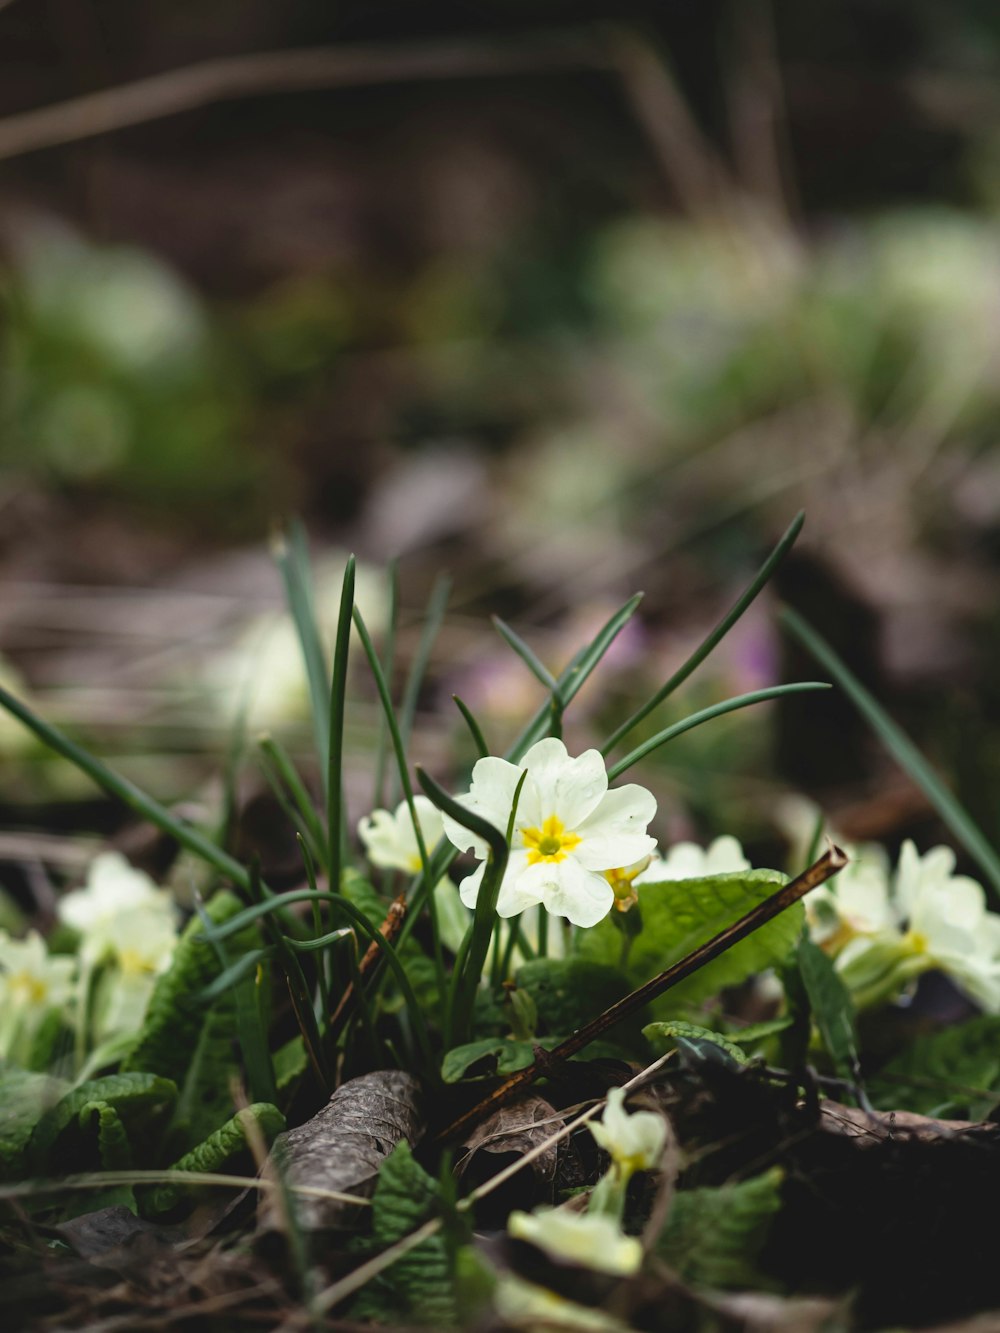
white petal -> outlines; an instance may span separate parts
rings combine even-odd
[[[607,778],[603,758],[597,750],[591,749],[574,758],[569,756],[562,741],[549,737],[530,748],[522,761],[535,785],[539,804],[536,809],[531,797],[525,802],[527,791],[523,792],[518,811],[518,825],[537,826],[552,814],[557,814],[567,828],[576,829],[596,807],[607,790]]]
[[[380,809],[374,811],[358,823],[358,835],[365,848],[368,859],[375,866],[405,870],[413,870],[412,862],[416,849],[416,842],[411,823],[408,830],[404,832],[398,822],[388,810]],[[404,805],[404,813],[409,824],[408,813]]]
[[[459,804],[485,819],[505,834],[516,788],[521,776],[521,770],[503,759],[488,755],[474,765],[470,792],[458,798]],[[488,856],[488,844],[448,815],[443,815],[444,834],[460,851],[469,851],[481,858]]]
[[[475,907],[486,866],[484,861],[469,875],[464,878],[459,885],[459,892],[462,903],[470,909]]]
[[[507,868],[497,901],[497,912],[499,916],[506,919],[536,906],[542,902],[542,891],[536,878],[529,874],[530,869],[527,851],[513,850],[510,855]]]
[[[622,787],[607,791],[588,818],[573,828],[584,839],[594,836],[644,833],[656,812],[656,801],[652,794],[644,788],[635,784],[628,784]]]
[[[436,847],[443,834],[442,814],[430,799],[420,793],[413,797],[417,819],[428,853]],[[397,822],[405,817],[407,824],[411,824],[408,808],[404,800],[396,811]]]
[[[565,917],[575,925],[586,927],[594,925],[608,914],[614,904],[614,893],[606,877],[591,872],[570,856],[560,862],[541,862],[529,868],[522,877],[525,891],[533,893],[552,915]]]
[[[642,860],[656,848],[655,839],[645,834],[635,833],[588,837],[570,854],[587,870],[600,872],[630,865]]]

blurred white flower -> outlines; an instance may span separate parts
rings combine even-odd
[[[641,1267],[643,1256],[642,1245],[637,1238],[625,1235],[615,1219],[605,1214],[581,1214],[562,1208],[548,1209],[540,1208],[531,1214],[515,1210],[508,1218],[508,1232],[512,1237],[530,1242],[556,1260],[578,1264],[603,1272],[623,1276],[634,1274]]]
[[[75,994],[76,959],[70,956],[50,955],[45,940],[33,929],[22,939],[14,939],[4,930],[0,930],[0,1058],[27,1057],[32,1039],[49,1010],[66,1008]]]
[[[536,1284],[527,1282],[510,1272],[505,1272],[500,1275],[494,1294],[494,1305],[505,1326],[541,1333],[562,1329],[572,1333],[629,1333],[629,1326],[598,1308],[581,1305]]]
[[[624,1109],[625,1091],[617,1086],[608,1093],[606,1106],[600,1122],[590,1122],[589,1128],[596,1141],[611,1157],[620,1174],[628,1178],[636,1171],[654,1169],[660,1159],[667,1139],[667,1126],[665,1118],[653,1112],[641,1111],[630,1113]]]
[[[692,842],[675,843],[664,857],[655,856],[634,880],[637,885],[705,877],[751,869],[738,840],[730,835],[723,835],[713,840],[706,849]]]
[[[829,955],[860,1008],[894,997],[924,971],[938,970],[950,976],[955,984],[987,1012],[1000,1014],[1000,916],[987,910],[985,891],[973,878],[954,874],[955,856],[951,848],[937,847],[921,856],[909,839],[902,847],[895,874],[892,878],[882,849],[864,848],[856,863],[846,868],[830,886],[815,891],[806,898],[807,919],[812,936]]]
[[[105,852],[93,858],[84,887],[64,895],[58,902],[58,916],[81,935],[80,955],[85,963],[92,965],[111,955],[122,965],[122,949],[135,948],[143,935],[148,935],[149,945],[162,959],[163,943],[168,934],[175,941],[177,910],[170,890],[160,889],[146,873],[135,868],[119,852]]]
[[[596,749],[571,758],[561,740],[549,737],[533,745],[518,765],[493,756],[480,759],[473,769],[472,788],[459,802],[505,833],[522,771],[527,773],[518,802],[507,869],[500,890],[497,907],[500,917],[511,917],[536,904],[578,926],[591,926],[606,916],[614,901],[614,892],[604,873],[613,867],[632,864],[652,851],[656,843],[645,831],[657,808],[652,794],[634,783],[609,791],[604,761]],[[461,850],[470,850],[484,862],[459,885],[462,901],[474,907],[485,871],[488,845],[448,816],[443,817],[445,834]]]
[[[358,833],[370,862],[379,868],[398,869],[414,875],[421,871],[421,860],[416,831],[407,802],[403,800],[392,814],[386,809],[375,810],[359,822]],[[413,798],[416,818],[429,855],[443,836],[442,815],[427,797],[418,795]]]

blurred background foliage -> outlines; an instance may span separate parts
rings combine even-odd
[[[454,573],[452,607],[421,702],[416,751],[439,767],[469,757],[448,694],[460,692],[500,743],[538,688],[485,627],[485,612],[502,613],[557,667],[616,604],[641,587],[647,600],[572,724],[582,745],[670,672],[722,611],[800,506],[808,526],[776,589],[819,625],[949,776],[992,837],[1000,814],[1000,10],[988,1],[687,0],[477,5],[241,0],[198,6],[173,0],[9,0],[0,7],[0,516],[0,668],[37,702],[167,798],[189,793],[218,764],[242,699],[253,721],[302,742],[304,697],[265,549],[271,525],[302,513],[320,551],[320,601],[334,600],[345,548],[363,556],[373,625],[385,624],[385,563],[401,556],[400,671],[416,647],[419,614],[439,569]],[[717,723],[672,745],[656,771],[663,837],[735,831],[768,856],[782,792],[810,791],[858,838],[936,834],[923,800],[880,757],[845,703],[810,698]],[[15,827],[80,825],[96,818],[73,779],[3,723],[0,800]],[[775,636],[772,598],[751,613],[678,702],[679,711],[786,676],[818,674]],[[132,85],[124,123],[92,134],[94,91]],[[191,99],[189,66],[255,56],[225,98],[226,65],[211,66]],[[373,707],[351,714],[359,755],[375,733]],[[163,88],[182,98],[174,115],[153,114]],[[62,106],[40,125],[31,111]]]

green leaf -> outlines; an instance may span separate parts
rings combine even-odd
[[[133,1152],[125,1126],[116,1108],[105,1102],[93,1102],[84,1107],[79,1116],[80,1127],[85,1129],[86,1119],[90,1115],[97,1128],[98,1149],[101,1166],[108,1170],[125,1170],[133,1165]]]
[[[788,878],[777,871],[758,869],[679,881],[669,881],[639,886],[643,930],[632,942],[625,971],[631,987],[641,985],[723,930],[786,883]],[[778,964],[795,949],[805,915],[801,904],[796,904],[653,1002],[650,1008],[654,1017],[664,1019],[677,1015],[687,1007],[716,995],[725,987],[738,985],[754,974]],[[611,919],[607,918],[578,937],[578,954],[605,963],[616,963],[621,953],[621,935]]]
[[[783,1179],[781,1168],[773,1169],[741,1183],[679,1191],[675,1196],[667,1222],[656,1244],[657,1253],[687,1282],[713,1288],[733,1288],[764,1285],[756,1268],[756,1262],[766,1240],[771,1221],[781,1206],[780,1192]]]
[[[454,1083],[466,1078],[482,1078],[513,1073],[532,1064],[535,1058],[534,1049],[536,1045],[545,1046],[547,1042],[538,1040],[520,1041],[504,1037],[488,1037],[453,1048],[445,1056],[442,1063],[442,1077],[445,1083]],[[483,1069],[475,1070],[478,1064],[483,1064]],[[548,1045],[557,1044],[550,1039]]]
[[[375,1318],[389,1323],[407,1320],[428,1326],[449,1327],[457,1323],[451,1258],[446,1237],[438,1233],[403,1255],[368,1286],[350,1312],[353,1318]],[[408,1143],[400,1141],[381,1167],[372,1206],[372,1238],[380,1251],[401,1240],[440,1211],[441,1188],[415,1161]]]
[[[679,1038],[690,1041],[706,1041],[717,1046],[739,1064],[747,1064],[748,1057],[741,1047],[721,1033],[694,1024],[676,1020],[652,1023],[643,1028],[643,1034],[649,1041],[665,1041],[675,1046]]]
[[[148,1160],[150,1145],[155,1143],[176,1102],[178,1089],[172,1081],[149,1073],[128,1072],[91,1080],[68,1092],[39,1119],[32,1132],[25,1151],[26,1164],[32,1174],[45,1174],[58,1170],[86,1170],[89,1163],[99,1159],[99,1138],[103,1107],[111,1108],[116,1114],[138,1160]],[[116,1141],[113,1151],[120,1152],[120,1142]],[[113,1131],[108,1128],[109,1151]]]
[[[0,1067],[0,1180],[9,1180],[21,1175],[23,1152],[37,1123],[48,1110],[60,1101],[70,1086],[65,1081],[42,1073],[27,1071],[14,1066]]]
[[[209,1005],[199,998],[224,969],[212,944],[205,937],[205,922],[198,916],[188,924],[176,948],[170,968],[157,980],[139,1041],[122,1064],[123,1071],[147,1071],[170,1079],[178,1086],[178,1099],[166,1149],[177,1154],[204,1138],[233,1113],[231,1082],[240,1072],[235,1053],[236,1018],[233,992],[226,993]],[[203,911],[212,925],[222,925],[244,909],[236,895],[224,890],[211,899]],[[246,928],[227,941],[226,958],[233,960],[254,948],[258,941],[256,928]]]
[[[515,979],[518,990],[527,991],[534,1002],[540,1029],[543,1033],[568,1035],[630,992],[629,981],[620,968],[587,958],[574,956],[562,959],[537,959],[522,964],[516,972]],[[639,1035],[639,1019],[635,1016],[628,1025],[623,1024],[614,1030],[617,1038],[624,1040],[626,1028],[636,1042]]]
[[[175,950],[170,967],[158,980],[149,1003],[141,1040],[123,1064],[123,1071],[147,1070],[182,1082],[206,1019],[207,1009],[197,998],[222,970],[215,951],[205,938],[203,921],[196,917],[186,927]],[[213,924],[220,925],[243,910],[243,903],[232,893],[223,891],[214,895],[205,908],[206,915]],[[240,943],[251,948],[257,943],[256,931],[248,930],[229,943],[232,954],[241,953]]]
[[[277,1090],[283,1092],[299,1079],[307,1070],[309,1063],[308,1055],[301,1034],[296,1034],[275,1052],[273,1058],[274,1073]]]
[[[931,1034],[915,1038],[870,1081],[869,1093],[876,1104],[886,1109],[904,1108],[917,1113],[939,1117],[978,1120],[986,1118],[1000,1100],[1000,1016],[982,1015]]]
[[[255,1123],[268,1147],[285,1127],[284,1115],[270,1103],[255,1103],[241,1110],[212,1134],[171,1165],[170,1170],[209,1173],[223,1172],[246,1154],[250,1143],[246,1127],[248,1121]],[[141,1201],[144,1215],[155,1217],[172,1211],[189,1192],[188,1188],[176,1182],[154,1187]]]
[[[807,936],[803,936],[797,951],[798,966],[815,1022],[826,1050],[837,1072],[849,1078],[854,1077],[858,1064],[858,1045],[853,1006],[849,993],[828,956]]]

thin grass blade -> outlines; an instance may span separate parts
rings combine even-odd
[[[498,616],[494,615],[491,619],[498,633],[519,657],[550,694],[554,700],[561,704],[560,686],[556,678],[544,665],[526,642]]]
[[[694,652],[655,694],[618,727],[602,748],[602,754],[607,756],[613,748],[687,679],[710,654],[742,616],[766,585],[797,539],[804,522],[804,513],[800,511],[743,593]]]
[[[749,693],[726,700],[693,714],[658,733],[632,751],[608,770],[609,782],[614,781],[631,767],[664,744],[687,731],[724,714],[755,704],[777,699],[787,695],[832,688],[828,682],[796,682]]]
[[[334,889],[339,888],[341,871],[347,840],[345,810],[343,796],[343,755],[347,673],[355,588],[355,558],[352,554],[348,559],[343,578],[334,650],[329,702],[328,770],[325,784],[327,795],[327,844],[329,851],[329,881]]]
[[[452,695],[453,700],[460,712],[468,728],[480,758],[487,756],[490,752],[481,727],[468,707],[458,695]]]
[[[578,651],[558,678],[559,689],[563,692],[566,705],[570,702],[602,659],[621,630],[634,613],[642,598],[642,593],[637,593],[616,612],[609,619],[590,643]],[[532,745],[547,734],[552,720],[551,704],[544,704],[505,755],[509,761],[517,762]]]
[[[866,720],[887,751],[925,795],[956,838],[980,867],[996,892],[1000,895],[1000,856],[975,822],[910,739],[888,714],[882,706],[860,682],[822,636],[791,608],[785,607],[780,616],[781,623],[831,675]]]
[[[287,602],[298,636],[307,676],[316,746],[325,783],[328,771],[329,719],[329,677],[325,654],[316,616],[306,537],[302,525],[296,521],[289,525],[287,532],[273,542],[273,556],[283,579]]]
[[[15,717],[53,751],[65,758],[92,779],[98,787],[117,799],[213,867],[245,891],[249,891],[250,881],[247,869],[211,840],[179,819],[152,797],[79,746],[57,727],[44,721],[6,689],[0,686],[0,705]]]

